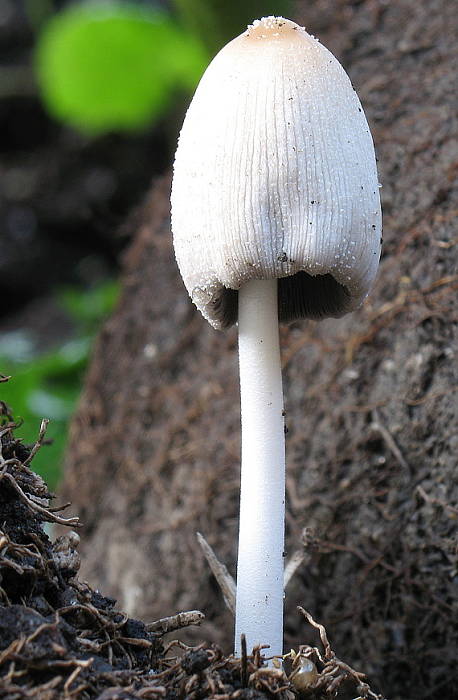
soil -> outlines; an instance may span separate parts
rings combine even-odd
[[[170,634],[191,623],[198,624],[203,616],[199,611],[186,612],[150,624],[129,617],[115,607],[116,601],[91,588],[76,576],[81,563],[78,552],[79,535],[69,527],[79,528],[78,518],[67,518],[61,513],[66,507],[51,507],[52,496],[41,478],[31,470],[30,464],[45,438],[45,423],[34,446],[26,446],[14,436],[15,424],[8,406],[0,404],[0,698],[11,700],[31,699],[44,700],[76,699],[121,700],[152,698],[199,700],[208,697],[224,700],[253,700],[276,697],[280,700],[295,700],[300,688],[310,698],[340,697],[344,699],[358,691],[364,698],[377,700],[363,676],[338,659],[330,648],[325,631],[303,610],[303,617],[319,630],[322,650],[304,646],[289,668],[289,678],[282,668],[266,668],[260,648],[250,655],[244,651],[240,660],[225,656],[217,646],[202,643],[194,649],[172,638]],[[66,526],[67,533],[51,542],[45,531],[45,523]]]
[[[371,297],[360,311],[338,321],[294,323],[281,331],[287,418],[287,547],[289,555],[301,547],[305,558],[286,595],[285,648],[304,642],[304,631],[295,606],[300,603],[326,626],[337,653],[370,675],[377,690],[393,700],[453,700],[458,682],[456,651],[458,640],[458,551],[456,546],[458,487],[455,473],[458,448],[456,367],[457,337],[456,297],[458,285],[456,258],[457,165],[458,161],[456,93],[452,80],[458,10],[454,2],[424,0],[336,2],[322,0],[299,7],[298,19],[343,61],[364,104],[378,150],[384,214],[384,244],[379,276]],[[152,618],[195,607],[207,614],[202,629],[186,633],[187,643],[204,638],[230,649],[233,623],[195,537],[199,530],[231,572],[235,571],[239,485],[239,405],[235,329],[220,334],[209,327],[190,304],[174,263],[169,222],[169,179],[158,179],[149,197],[129,222],[135,237],[123,260],[123,291],[119,306],[99,337],[72,432],[62,494],[74,503],[84,523],[83,574],[116,598],[127,613]]]

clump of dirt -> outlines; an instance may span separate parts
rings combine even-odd
[[[52,497],[42,479],[28,467],[44,439],[46,424],[44,420],[36,445],[29,448],[14,436],[15,423],[6,405],[1,403],[0,507],[0,697],[17,698],[27,697],[52,699],[66,697],[97,697],[110,686],[128,686],[139,672],[156,667],[163,648],[160,636],[148,631],[144,623],[130,618],[115,609],[115,601],[100,594],[75,578],[81,562],[77,551],[79,537],[73,529],[52,542],[45,530],[44,523],[59,523],[70,528],[79,526],[78,518],[64,518],[59,513],[62,508],[51,508]]]
[[[80,524],[77,517],[67,518],[61,514],[66,506],[51,507],[52,496],[42,478],[29,469],[32,459],[45,440],[46,420],[42,424],[36,444],[28,447],[15,437],[16,424],[8,407],[0,401],[0,698],[50,700],[65,698],[111,700],[138,698],[249,700],[268,698],[292,700],[296,697],[318,698],[359,696],[374,700],[379,698],[364,681],[364,676],[337,658],[328,643],[325,630],[302,609],[303,616],[319,631],[323,650],[305,645],[289,656],[289,676],[281,666],[266,667],[262,648],[255,649],[249,656],[244,648],[241,659],[225,656],[219,647],[203,643],[192,648],[178,640],[165,641],[164,635],[191,624],[198,624],[204,617],[198,610],[182,613],[149,624],[129,617],[116,608],[114,599],[104,596],[76,578],[81,563],[78,552],[79,537],[75,530]],[[53,541],[46,535],[47,523],[67,526],[68,532]]]

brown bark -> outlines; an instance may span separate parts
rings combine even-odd
[[[451,74],[456,42],[450,34],[458,22],[457,4],[446,1],[409,0],[387,3],[369,0],[352,3],[319,1],[303,10],[300,20],[344,63],[365,107],[379,155],[384,214],[384,250],[377,285],[362,310],[343,319],[292,324],[281,331],[288,429],[287,549],[291,552],[299,545],[303,528],[307,526],[307,563],[300,568],[286,601],[286,648],[304,638],[303,625],[294,608],[299,602],[326,626],[337,653],[371,675],[389,698],[452,698],[456,673],[458,556],[455,543],[458,491],[453,473],[458,447],[456,412],[458,397],[454,357],[457,351],[457,241],[453,221],[457,208],[456,168],[458,164],[456,90]],[[159,182],[133,223],[137,232],[124,260],[123,291],[119,307],[100,335],[72,432],[63,490],[85,522],[82,551],[86,577],[114,596],[127,611],[152,619],[198,607],[209,618],[199,634],[230,646],[233,624],[196,541],[196,530],[203,533],[222,561],[235,572],[239,470],[239,408],[235,330],[219,334],[205,323],[189,302],[174,263],[169,226],[168,179]]]

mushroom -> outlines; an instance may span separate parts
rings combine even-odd
[[[358,98],[345,71],[334,56],[299,25],[280,17],[267,17],[253,22],[246,31],[223,47],[205,71],[184,120],[175,159],[172,192],[172,228],[177,262],[191,300],[215,329],[225,329],[238,321],[242,436],[240,521],[235,634],[236,653],[240,652],[240,635],[245,633],[248,645],[269,644],[272,656],[282,654],[285,469],[284,419],[278,324],[304,318],[339,317],[358,308],[366,298],[376,273],[380,254],[381,214],[374,147],[369,128]]]

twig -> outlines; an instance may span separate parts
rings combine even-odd
[[[167,694],[167,689],[163,686],[149,686],[137,691],[136,692],[139,698],[153,698],[156,696],[165,697]]]
[[[236,583],[224,564],[219,561],[214,551],[204,538],[202,534],[198,532],[196,536],[206,558],[212,572],[221,590],[227,607],[233,615],[235,614],[236,594]],[[296,550],[285,566],[283,584],[285,590],[295,573],[304,560],[304,550]]]
[[[286,589],[295,573],[303,562],[305,557],[304,549],[300,549],[295,551],[289,560],[286,564],[284,571],[284,576],[283,581],[284,585],[284,589]]]
[[[320,635],[320,639],[324,649],[324,655],[327,660],[333,659],[334,654],[331,649],[331,647],[327,637],[327,634],[324,626],[314,620],[311,614],[306,611],[305,609],[298,605],[297,609],[307,620],[314,628],[318,630]]]
[[[20,639],[13,640],[7,648],[3,650],[0,654],[0,667],[7,660],[12,656],[19,654],[25,644],[25,637],[21,637]]]
[[[9,482],[17,492],[22,500],[28,505],[30,509],[45,515],[47,520],[50,522],[54,522],[62,525],[80,527],[81,525],[78,517],[66,518],[68,519],[62,518],[56,515],[37,503],[33,501],[25,494],[12,475],[5,471],[0,474],[0,480],[3,478],[7,479]]]
[[[221,589],[225,603],[229,610],[235,615],[236,587],[234,579],[228,571],[225,565],[218,560],[214,552],[201,533],[197,532],[196,536],[214,576]]]
[[[67,679],[64,685],[64,692],[67,696],[68,695],[70,690],[70,687],[80,674],[83,669],[83,667],[81,666],[77,666],[72,672]]]
[[[59,615],[57,611],[55,614],[55,620],[52,622],[47,622],[43,623],[36,628],[26,639],[24,644],[26,645],[35,640],[43,631],[47,630],[51,630],[55,631],[59,622]],[[62,648],[59,644],[59,649],[63,649]]]
[[[448,389],[432,393],[429,393],[421,397],[416,399],[407,397],[404,398],[405,403],[410,406],[417,406],[422,404],[430,400],[448,395],[458,390],[458,384]]]
[[[163,618],[151,623],[146,624],[147,631],[163,634],[193,625],[200,625],[205,618],[205,616],[201,611],[195,610],[178,613],[175,615]]]
[[[120,644],[128,644],[128,645],[141,647],[149,649],[153,646],[152,642],[148,640],[140,638],[124,637],[118,637],[115,641]]]
[[[416,489],[416,490],[426,503],[427,502],[433,504],[438,505],[445,509],[450,511],[458,516],[458,508],[454,507],[439,499],[428,495],[419,484]]]
[[[42,419],[41,423],[38,437],[27,458],[24,460],[23,465],[27,466],[32,460],[41,447],[46,433],[47,427],[49,423],[49,419]]]
[[[388,430],[381,422],[377,408],[374,408],[372,412],[372,423],[370,427],[375,431],[379,433],[396,459],[403,469],[405,469],[410,475],[412,470],[404,458],[399,448]]]

